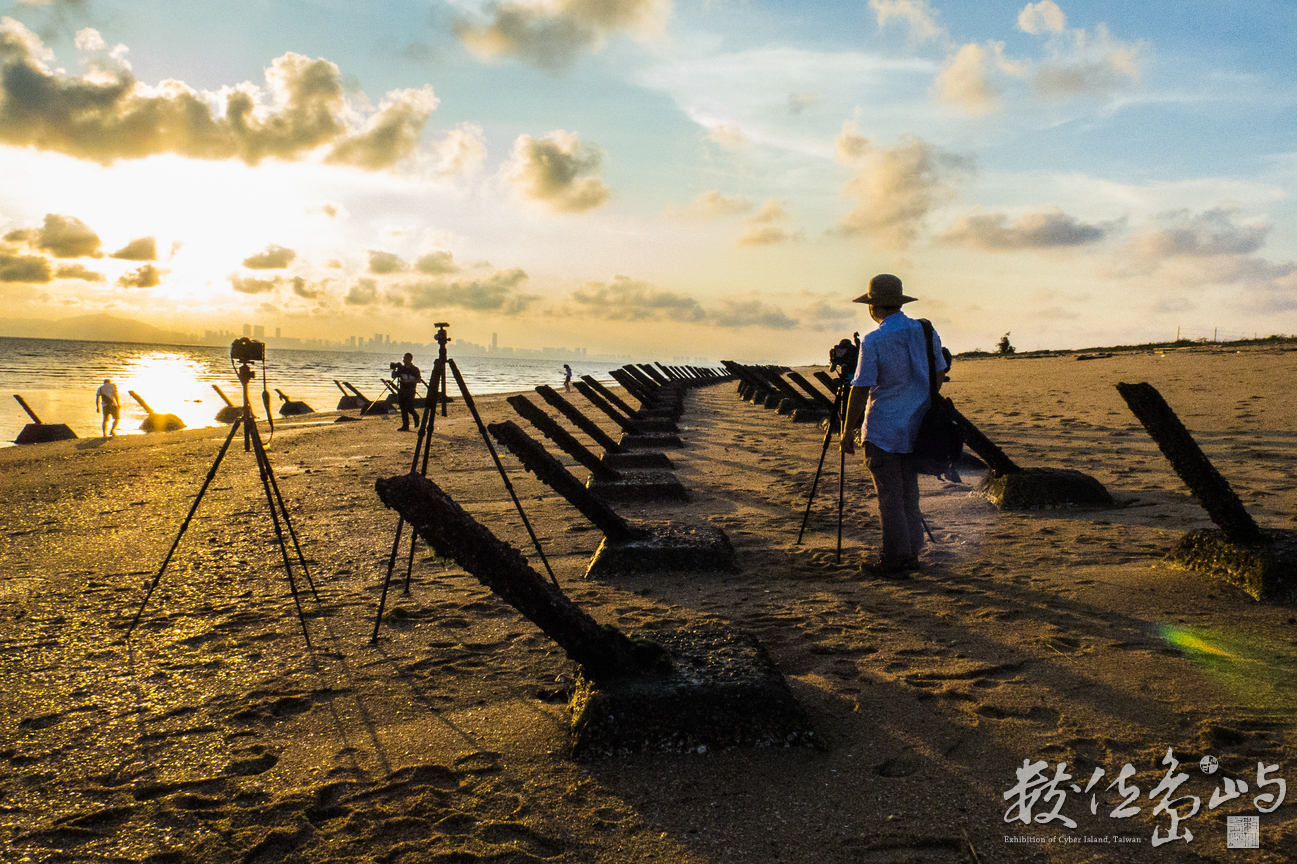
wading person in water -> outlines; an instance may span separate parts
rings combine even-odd
[[[573,373],[570,367],[571,366],[565,363],[563,367],[565,372],[564,382],[565,390],[570,392],[572,388],[571,385]]]
[[[902,281],[894,275],[881,274],[872,278],[868,292],[852,301],[868,304],[869,314],[879,326],[863,339],[849,397],[847,415],[841,437],[842,453],[853,454],[855,431],[863,416],[865,460],[877,494],[882,533],[882,549],[877,561],[866,563],[865,569],[875,574],[897,576],[916,569],[924,538],[917,474],[911,460],[915,438],[930,401],[927,348],[922,324],[902,313],[901,306],[916,299],[902,294]],[[943,371],[949,367],[934,329],[931,351],[939,389]]]
[[[102,436],[107,438],[110,434],[115,436],[120,417],[120,405],[118,389],[111,379],[104,379],[103,384],[96,390],[96,409],[102,411]],[[108,422],[110,415],[112,419],[111,433],[108,428]]]

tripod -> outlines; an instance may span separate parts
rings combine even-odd
[[[538,539],[524,511],[455,361],[448,356],[447,344],[451,341],[446,329],[449,325],[443,322],[434,324],[438,329],[434,338],[440,347],[430,381],[410,472],[426,477],[437,404],[440,403],[442,417],[447,416],[447,369],[452,374],[462,397],[471,414],[520,517],[552,582],[558,584]],[[405,519],[401,516],[398,522],[382,588],[378,609],[370,642],[376,643],[402,537]],[[418,535],[412,528],[407,563],[407,569],[403,594],[409,594]]]
[[[238,430],[242,427],[244,434],[244,451],[254,451],[286,574],[307,648],[312,648],[284,536],[285,526],[292,541],[299,566],[318,604],[319,597],[306,565],[296,533],[293,529],[257,427],[256,421],[249,403],[248,386],[256,374],[246,359],[240,359],[237,375],[242,386],[243,402],[240,416],[235,420],[168,552],[127,630],[125,638],[129,639],[195,514]],[[263,391],[263,399],[269,417],[269,395]]]
[[[827,421],[827,426],[821,454],[811,489],[810,494],[797,540],[795,545],[801,544],[812,507],[825,459],[835,430],[842,434],[854,434],[854,430],[843,430],[847,408],[847,397],[850,391],[849,380],[845,370],[839,380],[831,414]],[[842,535],[845,491],[845,453],[840,453],[836,562],[841,564]]]

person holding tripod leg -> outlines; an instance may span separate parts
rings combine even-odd
[[[410,417],[414,417],[414,427],[418,428],[420,424],[420,418],[414,404],[417,392],[417,385],[422,379],[421,370],[413,364],[413,357],[412,353],[406,353],[403,358],[403,364],[393,366],[392,377],[398,380],[398,401],[402,417],[402,425],[398,431],[411,431],[410,422]]]
[[[862,568],[876,575],[897,577],[919,568],[918,557],[924,542],[924,528],[919,505],[918,475],[911,458],[916,435],[930,401],[928,343],[922,323],[903,314],[901,306],[916,299],[902,294],[902,280],[891,274],[879,274],[871,280],[868,292],[852,301],[867,304],[871,318],[880,325],[863,339],[851,387],[841,440],[842,453],[853,454],[855,430],[864,418],[865,461],[877,493],[883,545],[878,559]],[[930,348],[939,389],[943,371],[949,367],[934,329]]]

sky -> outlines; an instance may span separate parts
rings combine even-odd
[[[782,363],[823,362],[836,340],[875,326],[856,298],[876,272],[901,276],[912,316],[930,318],[953,351],[992,350],[1005,332],[1019,350],[1297,333],[1297,10],[1291,0],[1040,0],[823,0],[813,3],[760,0],[392,0],[358,3],[342,0],[0,0],[0,317],[51,320],[105,312],[188,333],[258,324],[292,337],[337,339],[385,332],[394,340],[431,342],[434,321],[450,321],[452,337],[524,348],[568,347],[649,357],[698,356]]]

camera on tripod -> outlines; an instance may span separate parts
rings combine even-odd
[[[242,337],[233,341],[230,348],[230,356],[233,361],[239,361],[245,363],[265,361],[265,343],[246,337]]]
[[[843,338],[840,342],[830,348],[829,352],[830,364],[830,374],[837,372],[843,376],[853,374],[858,363],[859,345],[847,338]]]

